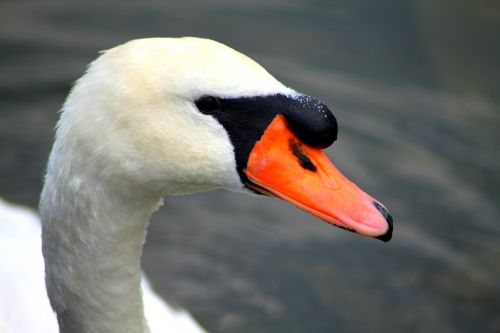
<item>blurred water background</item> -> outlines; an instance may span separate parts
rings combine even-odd
[[[329,1],[325,0],[235,1],[228,0],[167,2],[101,1],[1,1],[0,6],[0,197],[36,208],[45,163],[51,144],[58,110],[71,85],[100,50],[138,37],[195,35],[219,40],[251,56],[286,84],[323,100],[333,109],[340,124],[339,140],[327,151],[338,167],[357,183],[389,207],[396,221],[393,241],[387,244],[335,229],[276,199],[257,198],[221,191],[167,199],[161,211],[154,215],[144,253],[144,268],[158,291],[173,303],[189,308],[198,320],[212,332],[500,332],[500,5],[497,1],[434,0],[412,1],[384,0]]]

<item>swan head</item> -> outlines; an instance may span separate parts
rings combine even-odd
[[[359,189],[338,172],[321,150],[333,143],[337,135],[337,123],[331,111],[322,102],[286,87],[250,58],[218,42],[197,38],[153,38],[132,41],[106,51],[90,65],[85,75],[77,81],[63,107],[48,171],[62,166],[62,170],[71,169],[71,176],[81,182],[91,178],[123,191],[146,193],[154,195],[175,195],[220,188],[278,196],[335,225],[363,234],[388,240],[392,232],[392,220],[384,206]]]

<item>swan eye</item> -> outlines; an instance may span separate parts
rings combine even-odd
[[[221,107],[220,101],[217,97],[209,96],[204,96],[195,101],[195,104],[200,111],[201,112],[205,114],[212,114]]]

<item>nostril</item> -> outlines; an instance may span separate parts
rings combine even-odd
[[[388,227],[387,231],[383,235],[376,237],[376,238],[386,242],[392,239],[393,226],[393,219],[388,210],[383,206],[379,203],[375,201],[373,201],[373,203],[374,207],[378,210],[388,223]]]

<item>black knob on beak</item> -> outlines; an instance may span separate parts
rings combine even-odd
[[[324,104],[318,100],[306,95],[299,95],[298,97],[290,98],[290,105],[284,111],[284,115],[291,130],[300,140],[310,146],[323,149],[331,145],[337,139],[338,131],[338,125],[335,117],[330,109]]]

